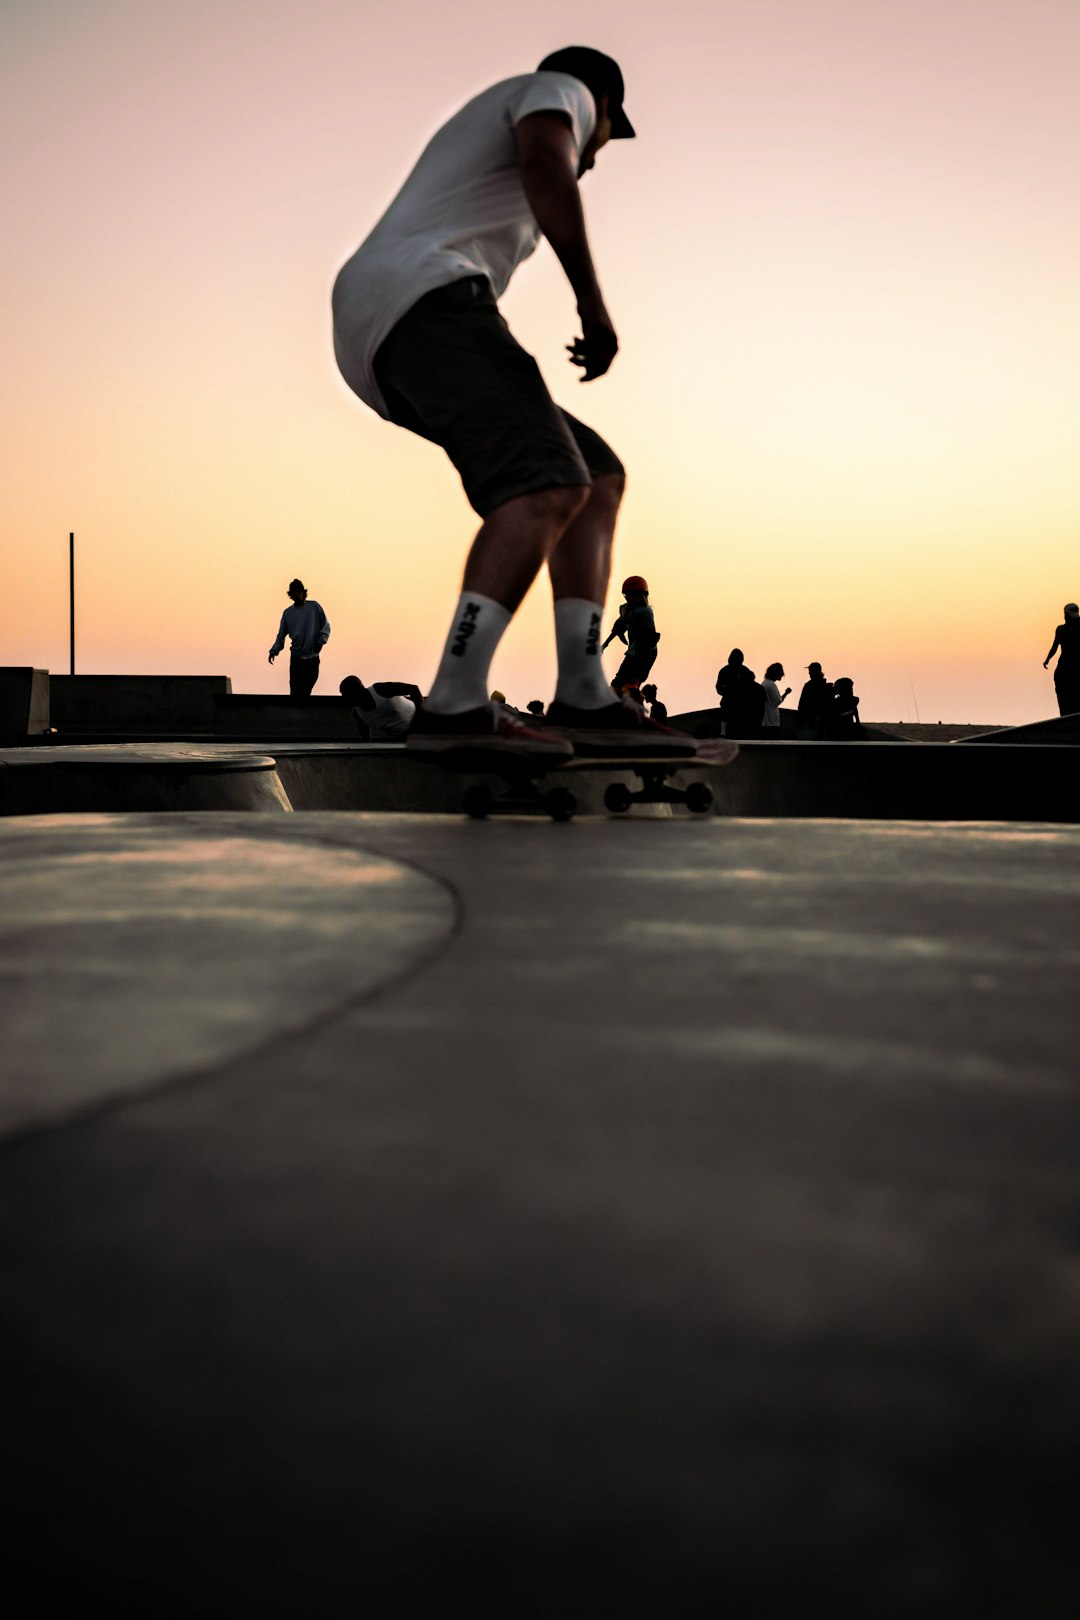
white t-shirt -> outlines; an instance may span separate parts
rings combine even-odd
[[[478,273],[488,277],[496,299],[501,296],[518,265],[534,252],[541,234],[523,190],[515,136],[516,125],[526,114],[555,110],[568,116],[578,159],[596,127],[594,96],[583,83],[568,73],[547,71],[521,75],[501,82],[472,99],[435,134],[392,203],[361,246],[340,270],[333,289],[334,345],[338,366],[351,389],[382,416],[389,415],[372,370],[376,351],[399,319],[427,292]]]
[[[766,679],[762,682],[766,699],[762,722],[762,726],[768,728],[779,728],[780,724],[779,714],[781,701],[781,695],[776,682],[770,679]]]
[[[417,708],[412,700],[400,695],[385,697],[378,694],[377,687],[367,689],[374,700],[374,707],[367,709],[355,707],[352,715],[368,727],[372,741],[398,741],[406,736]]]

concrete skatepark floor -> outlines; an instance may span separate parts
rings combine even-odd
[[[752,820],[473,824],[446,816],[196,815],[19,817],[0,826],[8,899],[0,931],[10,1041],[3,1098],[4,1422],[8,1476],[17,1481],[9,1572],[63,1603],[96,1595],[156,1615],[476,1612],[511,1616],[1072,1616],[1076,1613],[1077,1264],[1075,999],[1080,830],[1056,826]]]

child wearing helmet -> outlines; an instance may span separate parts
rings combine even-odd
[[[649,602],[649,586],[641,575],[630,575],[624,581],[622,587],[624,601],[620,607],[619,616],[604,644],[605,649],[616,636],[626,645],[626,651],[611,685],[616,694],[621,696],[629,690],[639,689],[655,663],[660,636],[655,627],[655,617]]]

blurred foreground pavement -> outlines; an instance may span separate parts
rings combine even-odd
[[[8,1583],[67,1613],[91,1598],[156,1616],[396,1614],[561,1617],[1055,1617],[1076,1616],[1080,1325],[1076,1023],[1080,829],[1049,826],[693,820],[472,823],[444,817],[188,815],[24,818],[0,826],[5,902],[0,931],[5,1040],[0,1092],[4,1433]]]

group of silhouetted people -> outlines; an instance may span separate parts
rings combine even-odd
[[[734,647],[716,679],[716,690],[720,700],[721,731],[725,737],[743,740],[777,740],[781,735],[780,708],[792,690],[790,686],[781,691],[778,683],[784,679],[784,666],[778,662],[769,663],[762,681],[746,665],[743,650]],[[796,736],[801,740],[860,741],[862,732],[853,680],[847,677],[827,681],[818,662],[812,662],[807,668],[808,678],[800,692],[796,720]]]
[[[770,662],[761,681],[746,664],[742,649],[735,647],[716,677],[721,735],[738,740],[778,740],[782,734],[781,707],[793,689],[778,684],[786,678],[783,664]],[[601,645],[595,632],[595,656],[617,637],[627,650],[611,685],[618,697],[629,702],[651,721],[664,724],[669,716],[653,684],[643,684],[655,661],[659,639],[645,579],[632,575],[623,582],[624,601],[609,636]],[[798,700],[794,735],[800,741],[855,741],[864,736],[852,678],[826,679],[820,662],[810,662]],[[268,654],[271,665],[290,637],[290,694],[309,697],[318,679],[321,653],[330,636],[330,624],[319,602],[310,599],[302,582],[295,578],[287,588],[292,604],[282,615],[277,636]],[[368,687],[354,674],[340,682],[340,695],[349,704],[361,735],[372,740],[404,740],[425,700],[414,683],[377,682]],[[1054,679],[1060,714],[1080,714],[1080,606],[1067,602],[1043,667],[1058,653]],[[527,723],[543,725],[546,717],[542,700],[532,700],[524,712],[513,709],[499,692],[490,697],[501,709]]]

